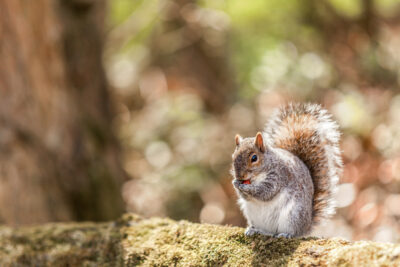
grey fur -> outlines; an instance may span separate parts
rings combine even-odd
[[[297,236],[307,234],[311,228],[312,216],[312,207],[313,185],[309,172],[305,165],[295,156],[284,150],[280,149],[267,148],[264,154],[263,164],[256,170],[250,171],[253,173],[261,174],[264,178],[257,182],[250,184],[244,184],[238,179],[233,179],[233,184],[239,196],[246,201],[250,202],[255,201],[268,202],[275,198],[284,191],[287,195],[280,204],[281,206],[276,207],[270,215],[268,219],[274,221],[278,221],[282,209],[292,200],[296,203],[292,211],[288,215],[286,219],[290,232],[281,233],[276,229],[260,228],[253,225],[253,214],[249,213],[245,215],[252,230],[247,231],[250,235],[258,233],[270,235],[293,236]],[[238,175],[249,171],[243,164],[242,159],[234,162],[234,170],[235,177],[241,177]]]
[[[282,237],[302,236],[309,233],[316,220],[315,216],[331,213],[332,208],[331,193],[336,184],[335,180],[341,172],[341,163],[339,150],[337,145],[339,136],[336,124],[330,120],[326,111],[315,105],[302,106],[290,105],[285,109],[281,109],[281,113],[274,115],[272,126],[280,126],[282,121],[287,117],[286,112],[303,124],[307,124],[310,117],[309,125],[304,125],[304,134],[297,138],[298,132],[291,134],[291,125],[287,126],[288,133],[281,127],[285,136],[279,137],[272,127],[262,135],[265,148],[263,153],[255,144],[255,138],[240,139],[233,154],[232,174],[234,178],[233,185],[239,197],[239,203],[249,226],[246,231],[246,235],[261,234]],[[308,158],[307,164],[312,164],[313,172],[317,174],[314,178],[307,165],[296,155],[286,150],[273,146],[280,137],[284,140],[295,141],[299,138],[299,144],[304,146],[308,141],[312,148],[300,147]],[[326,153],[319,157],[308,154],[314,152],[318,146],[326,146]],[[329,197],[325,199],[320,198],[319,205],[315,206],[315,196],[323,196],[324,189]],[[314,130],[316,123],[324,123],[325,129]],[[251,155],[258,155],[258,161],[254,163],[250,161]],[[326,179],[319,182],[314,189],[315,182],[312,178]],[[330,156],[335,160],[335,164],[326,164]],[[324,131],[330,131],[330,139],[326,138]],[[244,184],[243,180],[250,180],[252,184]],[[323,140],[328,140],[328,144],[324,144]],[[311,136],[305,140],[304,136]],[[271,140],[272,136],[277,139]],[[325,170],[327,175],[323,176]],[[285,147],[285,143],[281,146]]]

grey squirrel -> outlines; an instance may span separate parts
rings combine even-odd
[[[243,138],[238,135],[235,136],[236,147],[232,156],[233,162],[231,172],[234,178],[233,185],[239,197],[239,205],[248,223],[245,235],[261,234],[282,237],[293,237],[306,235],[322,218],[329,218],[334,212],[333,194],[337,186],[338,179],[342,172],[342,163],[339,142],[340,135],[337,123],[332,120],[330,114],[319,105],[295,103],[286,105],[275,112],[267,123],[263,133],[257,133],[256,137]]]

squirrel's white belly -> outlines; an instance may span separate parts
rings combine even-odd
[[[254,199],[249,201],[241,198],[239,201],[242,210],[250,225],[255,227],[255,228],[271,234],[286,233],[291,233],[291,229],[289,224],[290,220],[291,211],[294,206],[294,200],[289,198],[291,197],[284,191],[275,196],[271,201],[265,202],[259,201]]]

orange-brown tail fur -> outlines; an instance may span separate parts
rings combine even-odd
[[[317,223],[322,218],[329,218],[335,211],[335,204],[333,200],[333,194],[342,171],[342,163],[339,146],[339,141],[340,135],[337,123],[332,120],[330,114],[319,105],[315,104],[289,104],[275,113],[265,127],[265,133],[270,146],[284,149],[292,153],[301,159],[306,165],[310,171],[314,186],[313,209],[313,223]]]

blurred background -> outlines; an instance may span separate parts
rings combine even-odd
[[[250,137],[261,129],[273,109],[289,101],[310,101],[323,104],[340,124],[343,133],[341,145],[345,167],[336,198],[339,208],[335,217],[316,228],[313,234],[326,237],[339,236],[352,240],[367,239],[389,242],[400,240],[400,0],[255,0],[251,1],[231,0],[39,0],[35,1],[8,0],[0,2],[0,179],[0,222],[14,225],[71,220],[112,220],[126,210],[146,217],[159,216],[198,222],[245,226],[245,221],[238,208],[229,172],[236,133]]]

